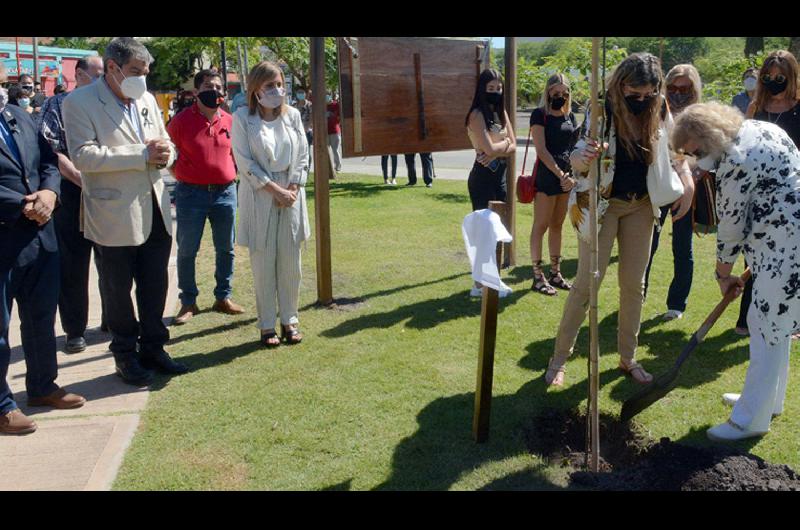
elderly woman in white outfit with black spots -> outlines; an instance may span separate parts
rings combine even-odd
[[[708,430],[708,436],[715,440],[736,440],[766,434],[772,416],[782,413],[786,390],[792,332],[800,328],[800,153],[791,138],[779,127],[770,123],[745,119],[737,109],[716,103],[691,105],[677,118],[672,136],[674,147],[699,157],[699,166],[717,167],[717,212],[719,216],[716,275],[723,293],[734,287],[740,292],[744,285],[740,278],[730,273],[736,260],[743,251],[754,278],[753,297],[747,320],[750,332],[750,361],[741,395],[726,394],[724,399],[735,406],[729,420]]]
[[[258,312],[258,326],[261,331],[261,342],[268,347],[278,346],[280,341],[275,330],[276,319],[280,316],[282,335],[288,344],[297,344],[303,339],[298,329],[298,307],[301,272],[300,245],[311,236],[304,189],[308,172],[308,144],[299,111],[286,104],[284,77],[281,69],[266,60],[255,66],[248,75],[248,104],[234,112],[232,138],[235,161],[242,181],[239,192],[239,213],[236,243],[249,248]]]

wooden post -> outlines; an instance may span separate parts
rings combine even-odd
[[[590,465],[591,472],[599,472],[599,412],[598,408],[599,376],[598,298],[599,278],[598,253],[598,225],[597,210],[598,188],[598,164],[602,157],[598,157],[598,163],[593,162],[590,166],[588,176],[590,183],[589,193],[590,213],[590,303],[589,309],[590,331],[589,374],[590,386],[587,428],[589,428],[590,445],[587,449],[591,456]],[[600,38],[592,37],[592,47],[591,108],[589,130],[589,138],[596,138],[599,119],[600,109],[598,102],[598,89],[599,51]]]
[[[496,339],[498,304],[499,296],[498,291],[484,286],[482,296],[478,365],[473,422],[473,437],[477,443],[482,443],[488,440],[493,379],[493,368]],[[503,218],[507,205],[500,201],[489,201],[489,209],[497,213]],[[503,244],[497,243],[497,262],[499,267]]]
[[[316,247],[316,261],[318,304],[329,305],[333,302],[332,290],[331,257],[330,206],[329,199],[330,158],[328,152],[326,108],[325,101],[326,88],[325,81],[325,50],[324,37],[311,37],[311,66],[313,91],[317,104],[312,106],[314,156],[315,164],[314,172]],[[319,162],[329,160],[328,164]]]
[[[34,82],[40,82],[39,64],[38,49],[38,37],[32,37],[33,54]]]
[[[515,37],[505,37],[505,83],[504,87],[505,107],[511,122],[506,126],[516,132],[517,92],[517,45]],[[504,223],[512,237],[512,241],[505,244],[505,259],[502,267],[508,267],[516,265],[516,243],[515,228],[516,200],[515,195],[516,173],[516,152],[508,160],[506,177],[507,185],[506,215],[504,219]]]
[[[228,89],[227,70],[227,62],[226,53],[225,38],[223,37],[220,41],[221,63],[221,72],[223,81],[224,91],[226,94]]]

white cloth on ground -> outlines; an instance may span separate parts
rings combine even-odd
[[[503,224],[498,214],[488,209],[483,209],[472,212],[465,217],[462,224],[462,232],[471,266],[473,280],[504,294],[509,293],[513,290],[501,281],[498,266],[496,262],[496,246],[498,242],[508,243],[512,241],[512,237]]]

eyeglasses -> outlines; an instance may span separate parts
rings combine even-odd
[[[693,91],[691,85],[678,86],[676,85],[668,85],[667,88],[667,92],[671,94],[682,94],[680,95],[691,94]]]
[[[761,79],[762,83],[769,83],[772,81],[774,81],[778,83],[782,83],[786,81],[788,79],[782,74],[780,74],[776,75],[773,79],[769,74],[765,74],[761,76]]]

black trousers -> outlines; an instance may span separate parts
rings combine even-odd
[[[397,168],[397,155],[381,155],[381,164],[383,176],[384,180],[388,180],[388,161],[391,156],[392,169],[391,178],[395,180]],[[412,167],[413,165],[413,154],[412,156]]]
[[[55,382],[57,377],[56,342],[54,329],[59,277],[59,261],[57,252],[49,252],[43,249],[38,238],[31,241],[29,249],[34,251],[35,259],[23,266],[15,265],[0,271],[0,415],[18,408],[7,382],[7,376],[11,351],[8,339],[11,314],[14,300],[18,303],[20,321],[21,339],[27,368],[25,381],[28,397],[43,397],[57,390]]]
[[[495,171],[480,164],[476,161],[473,166],[468,178],[468,189],[472,205],[473,211],[488,208],[489,201],[505,201],[507,196],[506,181],[506,176],[507,162],[503,159],[498,159]]]
[[[80,230],[79,221],[81,197],[81,188],[62,178],[61,187],[61,206],[55,212],[53,218],[58,239],[61,271],[61,278],[58,304],[61,324],[68,338],[84,336],[88,321],[89,301],[88,286],[91,256],[94,243],[84,237]],[[94,256],[98,272],[100,271],[99,254],[95,251]],[[103,297],[101,288],[101,305]]]
[[[423,179],[426,184],[433,183],[433,170],[432,153],[419,153],[423,172]],[[404,155],[408,173],[408,179],[410,184],[415,184],[417,181],[414,158],[415,158],[415,153],[411,153]]]
[[[99,246],[101,267],[101,287],[105,301],[106,321],[113,336],[110,348],[116,357],[128,355],[135,352],[137,341],[142,354],[160,350],[169,339],[169,332],[162,320],[168,288],[168,265],[172,240],[165,227],[160,210],[154,201],[152,230],[148,238],[143,245],[117,247]],[[139,319],[138,323],[130,294],[134,279],[136,283],[135,295]]]

